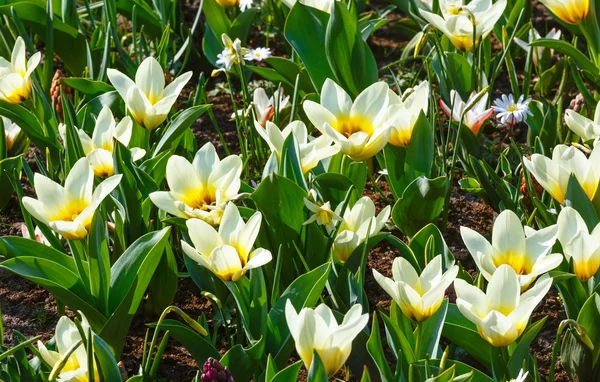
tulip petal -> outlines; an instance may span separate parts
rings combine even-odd
[[[508,265],[503,264],[494,272],[487,288],[486,297],[486,302],[487,312],[495,310],[505,315],[507,315],[518,305],[520,297],[520,285],[516,274],[513,268]]]
[[[163,92],[165,85],[164,71],[156,59],[152,57],[146,57],[140,65],[135,76],[135,81],[136,85],[146,96],[149,100],[151,104],[155,104],[163,98]]]
[[[212,252],[216,247],[224,244],[215,228],[201,219],[188,219],[186,224],[190,238],[195,248],[195,250],[205,257],[208,258]]]

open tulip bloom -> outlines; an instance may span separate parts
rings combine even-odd
[[[272,257],[270,251],[262,248],[251,250],[260,230],[262,216],[260,212],[255,212],[245,224],[236,206],[232,203],[227,203],[218,231],[205,221],[198,219],[191,219],[186,222],[189,231],[189,235],[194,247],[183,241],[181,242],[184,253],[201,266],[209,270],[223,281],[238,281],[248,270],[257,268],[271,261]]]
[[[428,110],[429,102],[429,81],[424,81],[413,88],[407,89],[400,97],[390,90],[389,95],[390,99],[388,108],[386,122],[391,128],[389,143],[395,146],[404,147],[408,146],[411,140],[412,135],[412,131],[421,111],[426,114]]]
[[[535,308],[544,297],[552,285],[552,278],[545,276],[539,279],[532,288],[521,294],[521,288],[516,272],[507,264],[500,266],[494,273],[488,285],[486,294],[476,286],[472,285],[465,281],[460,279],[455,280],[454,285],[457,297],[456,303],[459,310],[466,318],[477,326],[480,335],[494,347],[505,347],[511,345],[524,331],[528,323],[531,314]]]
[[[576,210],[570,207],[565,207],[559,214],[557,223],[558,229],[558,238],[563,248],[565,258],[573,263],[573,270],[579,280],[586,281],[596,275],[600,266],[600,224],[595,227],[590,233],[584,220]]]
[[[496,23],[502,15],[506,6],[506,0],[500,0],[493,4],[491,0],[475,0],[466,5],[461,1],[442,1],[440,3],[440,8],[442,11],[442,16],[424,10],[420,10],[420,14],[426,21],[446,35],[457,49],[467,52],[470,52],[478,44],[479,40],[485,38],[493,29]],[[475,34],[476,41],[473,40]]]
[[[271,150],[276,155],[276,159],[280,160],[286,138],[292,133],[298,145],[299,155],[303,173],[305,174],[317,166],[321,160],[328,158],[338,153],[340,149],[339,145],[334,144],[334,141],[329,137],[324,135],[314,138],[309,136],[305,124],[301,121],[294,121],[289,124],[281,131],[278,126],[268,120],[265,129],[255,120],[255,127],[260,136],[265,140]]]
[[[374,277],[377,282],[391,297],[409,319],[419,322],[423,322],[437,312],[444,299],[445,291],[455,279],[459,270],[458,266],[453,265],[443,274],[442,269],[442,256],[438,255],[428,263],[420,276],[410,263],[402,257],[395,258],[392,267],[393,279],[385,277],[375,270],[373,270]]]
[[[112,155],[114,147],[114,139],[116,139],[126,146],[128,145],[132,134],[133,122],[129,117],[125,117],[117,124],[110,109],[105,106],[100,112],[96,121],[91,139],[86,132],[82,130],[78,130],[78,134],[85,154],[89,160],[96,176],[103,177],[114,175],[113,160]],[[142,158],[145,154],[145,150],[137,148],[131,148],[132,156],[134,161]]]
[[[600,135],[600,103],[596,107],[593,121],[570,109],[565,112],[565,122],[569,128],[586,142],[594,139],[594,143]]]
[[[310,190],[309,195],[314,202],[306,198],[304,200],[305,207],[313,214],[302,224],[305,225],[315,222],[319,225],[325,226],[327,233],[330,234],[334,231],[336,223],[342,221],[341,217],[331,209],[331,206],[329,201],[322,203],[317,202],[317,194],[315,190]]]
[[[23,38],[19,36],[16,40],[12,53],[10,62],[4,58],[0,56],[0,99],[9,103],[18,104],[29,98],[31,91],[31,87],[30,78],[33,72],[39,64],[41,59],[40,51],[33,54],[27,61],[26,54],[26,47]]]
[[[140,65],[135,76],[135,82],[124,74],[114,69],[108,69],[107,74],[110,81],[124,101],[127,108],[136,122],[141,126],[150,130],[156,128],[166,119],[168,114],[182,90],[192,76],[192,72],[187,72],[176,78],[169,85],[165,87],[165,74],[162,68],[156,59],[152,57],[147,57]]]
[[[85,346],[86,338],[82,338],[76,324],[66,316],[62,316],[57,323],[55,335],[55,344],[56,350],[49,350],[40,340],[36,343],[42,360],[52,368],[59,364],[68,353],[72,347],[82,340],[82,342],[72,353],[67,359],[58,376],[56,381],[61,382],[67,382],[88,381],[89,364],[88,363],[88,355]],[[82,318],[81,323],[81,327],[84,333],[89,333],[90,326],[85,316],[79,312]],[[94,373],[96,381],[100,381],[95,365],[94,368]]]
[[[333,376],[345,363],[352,351],[352,343],[356,336],[363,330],[369,319],[369,314],[362,314],[362,307],[359,303],[351,307],[344,317],[342,323],[338,324],[332,310],[325,304],[319,305],[316,309],[304,308],[298,314],[289,298],[286,303],[285,312],[287,324],[295,343],[296,349],[306,368],[310,370],[315,350],[320,357],[329,378]]]
[[[350,257],[356,248],[366,240],[381,231],[390,216],[391,210],[390,206],[386,206],[377,216],[374,203],[369,197],[365,196],[357,201],[351,209],[347,208],[344,213],[342,222],[339,228],[333,244],[333,250],[334,254],[339,261],[344,262]],[[339,215],[340,211],[335,211]]]
[[[212,143],[208,142],[197,152],[192,163],[183,157],[175,155],[169,158],[166,169],[166,179],[171,191],[158,191],[150,194],[150,198],[157,207],[171,214],[185,219],[194,218],[202,219],[214,225],[219,224],[225,206],[228,201],[237,197],[241,184],[240,177],[243,165],[240,156],[232,155],[220,160]]]
[[[120,182],[122,175],[115,175],[106,179],[93,190],[94,180],[94,172],[88,159],[84,157],[77,161],[67,176],[64,187],[37,172],[34,176],[34,183],[38,199],[23,197],[23,205],[31,215],[51,228],[56,232],[69,240],[76,240],[86,237],[95,211],[101,203]]]
[[[375,156],[385,145],[389,139],[391,131],[389,126],[385,122],[389,100],[389,86],[381,81],[370,86],[361,92],[353,102],[344,89],[328,78],[323,85],[320,104],[312,101],[305,101],[303,107],[309,119],[317,129],[340,145],[341,151],[355,161],[361,161]]]
[[[532,154],[530,159],[523,157],[524,164],[527,169],[535,178],[538,182],[556,201],[562,204],[564,201],[570,176],[573,174],[590,200],[594,199],[600,180],[600,146],[595,146],[588,159],[583,152],[572,146],[560,144],[555,146],[552,155],[552,159],[540,154]]]
[[[465,113],[467,106],[472,104],[480,94],[473,92],[467,101],[468,102],[464,102],[456,91],[451,90],[450,95],[452,102],[450,107],[442,100],[440,100],[440,105],[444,112],[455,121],[461,121],[462,117],[462,123],[472,131],[474,135],[478,135],[485,121],[491,117],[493,113],[493,108],[486,108],[488,97],[487,93],[484,95]]]
[[[468,227],[461,227],[461,236],[482,275],[489,281],[500,266],[507,265],[513,268],[516,273],[520,286],[524,290],[539,276],[550,271],[559,266],[563,258],[560,253],[550,253],[556,240],[557,229],[555,225],[536,231],[528,227],[524,230],[520,220],[515,213],[510,210],[505,210],[499,215],[494,223],[491,243],[480,234]]]

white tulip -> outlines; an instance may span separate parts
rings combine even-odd
[[[530,159],[524,157],[524,163],[526,168],[535,178],[540,185],[557,201],[562,204],[566,194],[570,175],[574,174],[577,180],[591,201],[594,198],[600,181],[600,145],[595,147],[588,159],[583,152],[572,146],[558,144],[553,150],[551,159],[541,154],[532,154]]]
[[[227,202],[237,197],[241,184],[240,178],[243,165],[239,156],[232,155],[220,160],[212,143],[208,142],[197,152],[192,163],[180,156],[174,155],[169,158],[166,169],[166,178],[170,191],[159,191],[149,194],[151,200],[158,208],[171,214],[185,219],[194,218],[202,219],[213,225],[218,225]]]
[[[262,216],[260,212],[255,212],[245,224],[242,219],[236,206],[232,203],[227,203],[218,231],[211,225],[200,219],[191,219],[186,222],[191,240],[194,247],[183,241],[181,242],[184,253],[201,266],[209,270],[222,280],[237,282],[248,270],[257,268],[271,261],[272,257],[270,251],[262,248],[251,250],[260,230]]]
[[[82,130],[78,130],[78,135],[85,154],[89,160],[96,176],[103,177],[114,175],[113,159],[112,155],[114,148],[114,139],[116,139],[124,145],[128,145],[132,134],[133,122],[129,117],[125,117],[117,124],[110,109],[105,106],[100,112],[96,121],[91,139],[86,132]],[[134,161],[141,159],[145,154],[145,150],[138,148],[132,148],[131,150]]]
[[[192,76],[192,72],[187,72],[176,78],[169,85],[165,87],[165,73],[157,60],[152,57],[148,57],[142,62],[137,71],[135,77],[135,82],[124,74],[114,69],[108,69],[107,74],[110,81],[125,102],[127,108],[137,123],[141,126],[147,129],[153,129],[157,127],[166,119],[168,114],[182,90]]]
[[[552,285],[552,279],[546,276],[542,277],[532,288],[521,294],[520,284],[514,269],[507,265],[501,265],[493,275],[485,293],[478,288],[461,279],[455,279],[454,286],[457,297],[456,303],[459,310],[466,318],[477,326],[480,335],[494,347],[505,347],[510,345],[522,334],[526,327],[532,312],[549,290]]]
[[[467,52],[471,51],[473,47],[478,45],[479,40],[485,38],[493,29],[495,25],[503,13],[506,6],[506,0],[500,0],[493,4],[491,0],[475,0],[466,5],[461,1],[445,1],[441,0],[440,5],[443,15],[443,17],[424,10],[420,10],[421,16],[433,26],[438,29],[448,37],[457,49]],[[474,16],[474,21],[469,18]],[[475,42],[473,39],[475,33]]]
[[[252,105],[254,109],[258,123],[265,129],[267,121],[271,119],[275,112],[275,109],[282,110],[289,104],[289,96],[284,97],[283,88],[276,90],[272,96],[269,98],[263,88],[256,88],[253,94],[253,98]]]
[[[305,124],[301,121],[294,121],[289,124],[281,131],[278,126],[268,120],[264,129],[256,120],[255,125],[256,130],[259,134],[267,143],[272,152],[276,155],[278,160],[280,159],[285,141],[290,134],[294,136],[298,145],[300,161],[302,168],[304,174],[316,167],[320,161],[329,158],[338,153],[340,149],[339,145],[334,144],[333,140],[327,136],[321,136],[315,139],[309,136]]]
[[[493,113],[493,108],[486,108],[488,99],[488,94],[486,93],[464,114],[464,110],[475,101],[479,94],[474,91],[466,102],[462,100],[459,94],[452,89],[450,93],[452,107],[448,106],[443,100],[440,100],[440,105],[445,113],[455,121],[460,121],[462,115],[462,123],[472,131],[474,135],[478,135],[481,128],[487,119],[491,117]]]
[[[18,104],[29,98],[31,91],[31,87],[30,78],[33,72],[40,62],[41,56],[40,52],[37,52],[30,57],[28,61],[26,58],[26,48],[24,40],[19,36],[16,40],[12,53],[10,62],[4,58],[0,56],[0,100],[13,104]]]
[[[573,270],[579,280],[586,281],[596,275],[600,267],[600,223],[590,233],[584,220],[576,210],[570,207],[565,207],[559,214],[557,223],[558,229],[558,238],[563,248],[564,254],[567,260],[573,262]]]
[[[524,290],[539,276],[550,271],[559,266],[562,261],[562,255],[558,253],[551,254],[552,247],[556,241],[557,229],[556,224],[537,231],[529,227],[524,229],[518,216],[510,210],[505,210],[499,215],[494,223],[492,235],[492,243],[488,242],[482,235],[467,227],[461,227],[461,236],[482,275],[489,281],[500,266],[504,264],[511,266],[517,274],[520,286]]]
[[[385,277],[375,270],[373,270],[374,277],[377,282],[391,297],[409,319],[422,322],[435,314],[443,302],[445,291],[455,279],[460,269],[455,264],[442,274],[442,256],[438,255],[428,263],[420,276],[409,262],[401,257],[395,258],[392,267],[393,279]]]
[[[529,31],[529,35],[528,43],[516,37],[514,38],[514,42],[525,51],[529,52],[531,43],[542,38],[538,31],[534,27]],[[538,47],[533,47],[533,53],[532,57],[534,64],[537,65],[538,61],[543,55],[545,48],[541,46],[536,46]],[[562,33],[561,31],[556,29],[557,28],[552,28],[544,38],[554,40],[560,40]],[[552,56],[554,51],[550,48],[550,56]]]
[[[23,197],[23,205],[31,215],[70,241],[86,237],[95,211],[101,203],[120,182],[122,175],[115,175],[106,179],[93,190],[94,180],[94,173],[88,159],[84,157],[77,161],[67,176],[64,187],[37,172],[34,176],[35,189],[38,199]]]
[[[340,151],[356,161],[366,160],[376,155],[385,145],[389,139],[391,129],[386,123],[387,109],[389,102],[389,86],[383,82],[378,82],[370,86],[361,92],[353,102],[345,90],[328,78],[323,85],[320,104],[312,101],[307,101],[303,103],[304,110],[312,123],[322,133],[338,143],[341,147]]]
[[[3,125],[5,138],[6,142],[6,150],[10,153],[14,144],[22,131],[18,125],[14,123],[9,119],[5,117],[1,117]]]
[[[596,140],[600,135],[600,102],[596,107],[593,121],[570,109],[567,110],[565,114],[565,121],[567,125],[571,130],[585,141]]]
[[[310,7],[315,8],[327,13],[330,13],[332,4],[335,0],[299,0],[300,2],[302,4]],[[298,0],[283,0],[284,4],[291,9],[295,4]]]
[[[389,218],[391,211],[391,207],[387,206],[376,216],[375,206],[372,200],[368,197],[364,196],[357,201],[352,208],[347,208],[344,213],[342,223],[341,223],[337,234],[334,240],[333,249],[334,254],[340,262],[345,262],[359,245],[366,241],[367,237],[371,237],[380,232]],[[339,216],[341,204],[336,212]]]
[[[287,299],[285,311],[287,324],[291,334],[295,341],[296,349],[306,368],[310,370],[315,350],[319,356],[330,379],[345,363],[352,351],[352,342],[369,321],[369,314],[362,314],[362,306],[358,304],[354,305],[346,314],[343,319],[342,324],[338,324],[332,310],[325,304],[319,305],[316,309],[306,308],[302,309],[298,315],[290,300]]]
[[[88,360],[88,355],[85,346],[86,338],[82,338],[80,333],[75,323],[66,316],[62,316],[57,323],[55,335],[55,351],[47,349],[45,345],[40,341],[37,342],[39,352],[43,361],[53,368],[66,356],[70,349],[80,341],[83,341],[73,352],[66,361],[60,372],[56,381],[61,382],[85,382],[89,381],[88,376],[89,367]],[[90,327],[86,317],[80,312],[82,318],[81,322],[81,326],[85,334],[89,333]],[[94,371],[95,381],[100,381],[99,374],[96,365],[94,365]]]
[[[590,0],[540,0],[556,17],[565,22],[572,25],[577,25],[584,21],[591,9],[591,4]]]
[[[386,122],[391,128],[389,143],[395,146],[402,147],[408,146],[411,140],[412,135],[412,131],[421,111],[427,115],[429,104],[429,81],[422,81],[419,85],[408,89],[400,97],[390,90],[389,95],[390,99],[387,114]]]

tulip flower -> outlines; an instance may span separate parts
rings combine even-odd
[[[22,131],[19,126],[14,123],[9,119],[5,117],[1,117],[3,125],[5,138],[6,142],[6,150],[10,153],[15,143]]]
[[[93,190],[94,180],[94,173],[88,159],[84,157],[78,160],[72,168],[65,181],[65,186],[63,187],[52,180],[38,173],[34,174],[34,183],[38,199],[23,197],[23,205],[30,214],[38,220],[47,225],[56,232],[69,240],[82,239],[87,236],[94,213],[101,203],[120,182],[122,175],[115,175],[106,179]]]
[[[34,229],[34,233],[35,241],[36,241],[43,244],[47,246],[51,246],[50,242],[48,240],[42,232],[38,226],[37,225]],[[23,238],[25,238],[29,239],[30,237],[29,231],[27,227],[23,222],[21,225],[21,233]]]
[[[516,37],[514,38],[514,42],[523,49],[528,52],[531,48],[530,45],[533,41],[538,40],[542,38],[538,31],[533,27],[529,32],[529,38],[528,43]],[[532,58],[535,65],[537,65],[539,60],[543,55],[545,47],[539,46],[537,47],[533,47],[533,53]],[[560,40],[562,33],[561,31],[556,29],[557,28],[552,28],[544,38],[552,40]],[[553,54],[553,49],[550,49],[550,56],[554,55]]]
[[[526,168],[535,178],[538,182],[556,201],[562,204],[565,197],[569,180],[571,174],[574,174],[577,180],[591,201],[594,198],[600,181],[600,146],[594,147],[590,156],[586,158],[584,153],[572,146],[560,144],[553,149],[552,155],[552,159],[540,154],[532,154],[530,159],[524,157],[524,163]]]
[[[600,135],[600,102],[596,107],[593,121],[581,115],[574,110],[568,109],[565,114],[565,121],[567,125],[571,130],[585,141],[596,140]]]
[[[257,268],[271,261],[272,257],[270,251],[262,248],[251,250],[260,230],[262,216],[260,212],[255,212],[245,224],[236,206],[230,202],[226,207],[218,231],[211,225],[200,219],[191,219],[186,222],[193,247],[184,241],[181,242],[184,253],[201,266],[209,270],[223,281],[238,281],[248,270]]]
[[[524,290],[538,277],[556,268],[562,261],[562,255],[558,253],[551,254],[552,247],[556,241],[557,229],[555,225],[536,231],[529,227],[524,229],[518,216],[512,210],[506,210],[499,214],[493,226],[492,243],[488,242],[482,235],[467,227],[461,227],[461,236],[482,275],[489,281],[492,279],[493,275],[501,265],[506,264],[513,268],[516,273],[520,286]]]
[[[389,218],[391,211],[390,206],[387,206],[375,217],[375,206],[372,200],[368,197],[364,196],[357,201],[351,209],[347,208],[344,213],[342,223],[341,223],[337,234],[334,240],[333,249],[334,254],[340,262],[345,262],[359,245],[366,241],[367,237],[371,237],[380,232]],[[335,213],[340,214],[340,205]]]
[[[275,113],[275,109],[282,110],[289,104],[289,96],[284,97],[283,88],[275,91],[273,95],[269,98],[263,88],[256,88],[253,94],[252,108],[254,109],[256,121],[265,129],[267,121],[271,119]],[[235,119],[235,116],[231,117]]]
[[[481,128],[485,121],[490,118],[493,113],[493,108],[486,108],[488,98],[488,94],[486,93],[478,100],[475,99],[480,95],[474,91],[466,102],[464,102],[456,91],[451,90],[450,94],[452,102],[452,108],[442,101],[440,99],[440,105],[444,112],[455,121],[460,121],[462,117],[463,124],[471,130],[474,135],[478,135]],[[466,113],[464,112],[468,105],[473,105]]]
[[[109,80],[123,99],[129,111],[136,122],[141,126],[150,130],[156,128],[166,119],[168,114],[180,93],[192,76],[192,72],[187,72],[176,78],[169,85],[165,87],[165,75],[163,70],[158,61],[152,57],[148,57],[142,62],[137,71],[135,77],[135,82],[122,73],[114,69],[108,69],[107,73]]]
[[[552,278],[545,276],[539,279],[533,287],[522,294],[518,278],[513,268],[505,264],[499,267],[493,275],[488,285],[486,293],[482,292],[478,287],[460,279],[455,279],[454,286],[457,297],[456,303],[459,310],[466,318],[477,326],[479,334],[494,347],[505,347],[511,345],[522,334],[526,327],[532,312],[549,290],[552,284]]]
[[[600,267],[600,223],[590,233],[584,220],[576,210],[570,207],[565,207],[559,214],[557,223],[558,229],[558,238],[563,248],[564,254],[567,260],[573,262],[573,270],[579,280],[586,281],[595,275],[598,271]]]
[[[442,258],[439,254],[429,262],[420,276],[410,263],[402,257],[395,258],[392,267],[393,279],[385,277],[374,269],[373,274],[376,281],[391,297],[409,319],[419,322],[423,322],[437,312],[443,301],[445,291],[455,279],[459,270],[458,266],[452,265],[446,272],[442,273]]]
[[[506,0],[500,0],[493,4],[490,0],[484,0],[480,1],[473,1],[466,5],[463,5],[462,1],[440,1],[440,5],[443,15],[441,16],[424,10],[420,10],[420,14],[426,21],[446,35],[457,49],[467,52],[469,52],[476,46],[481,39],[486,38],[502,15],[506,6]]]
[[[579,24],[584,20],[585,20],[591,8],[591,4],[590,0],[541,0],[542,3],[558,18],[564,22],[573,25]]]
[[[320,104],[312,101],[307,101],[303,103],[304,110],[310,120],[318,130],[340,144],[342,152],[355,161],[361,161],[375,156],[385,145],[389,139],[391,131],[385,122],[389,100],[389,86],[382,82],[375,83],[361,92],[353,102],[345,90],[328,78],[323,85]]]
[[[412,131],[421,111],[426,114],[428,110],[429,100],[429,81],[424,81],[415,87],[407,89],[400,97],[390,90],[389,94],[390,98],[389,105],[387,112],[387,124],[391,126],[391,131],[389,143],[395,146],[401,147],[405,147],[409,145],[412,135]]]
[[[215,0],[218,5],[225,8],[231,8],[237,6],[240,2],[240,0]]]
[[[309,190],[309,196],[314,202],[304,197],[304,204],[309,211],[313,213],[307,221],[302,224],[307,225],[315,222],[319,225],[325,226],[328,233],[331,234],[335,228],[335,223],[343,220],[338,214],[331,209],[330,202],[321,203],[317,202],[317,195],[315,190]]]
[[[67,359],[58,376],[56,381],[61,382],[79,382],[88,381],[89,364],[88,363],[88,355],[85,346],[86,338],[82,338],[80,333],[75,323],[66,316],[62,316],[57,323],[55,335],[55,346],[56,350],[50,350],[40,341],[37,342],[38,350],[43,361],[53,368],[57,366],[68,353],[72,347],[77,345],[78,342],[82,341]],[[81,322],[81,326],[85,334],[89,333],[90,326],[85,316],[80,312],[82,318]],[[95,381],[100,381],[99,373],[95,364],[94,371]]]
[[[133,122],[129,117],[125,117],[117,124],[110,109],[105,106],[100,112],[96,121],[91,139],[86,132],[82,130],[78,130],[78,134],[85,154],[89,160],[96,176],[103,177],[114,175],[113,160],[112,154],[114,147],[114,143],[113,139],[116,139],[124,145],[128,145],[132,134]],[[145,154],[145,150],[137,148],[131,148],[132,156],[134,161],[141,159]]]
[[[0,56],[0,100],[13,104],[18,104],[29,98],[31,91],[30,77],[40,62],[41,56],[40,52],[37,52],[30,57],[28,61],[26,58],[26,49],[24,40],[19,36],[16,40],[12,53],[10,62],[4,58]]]
[[[223,68],[226,71],[230,71],[232,67],[236,64],[243,64],[244,62],[243,57],[249,53],[249,50],[246,48],[241,46],[241,41],[238,37],[233,41],[226,34],[222,34],[221,38],[224,46],[222,53],[218,54],[217,57],[216,65]]]
[[[208,142],[197,152],[192,163],[180,156],[174,155],[168,159],[166,170],[166,177],[170,191],[159,191],[149,194],[151,200],[158,208],[178,217],[186,219],[193,218],[202,219],[213,225],[219,224],[225,206],[227,202],[237,197],[241,184],[240,176],[243,164],[239,156],[232,155],[220,160],[212,143]]]
[[[255,127],[260,136],[266,141],[272,151],[276,156],[279,161],[281,157],[286,138],[291,134],[295,137],[298,144],[299,151],[299,155],[303,173],[305,174],[317,166],[321,160],[328,158],[338,153],[340,149],[339,145],[333,144],[332,139],[327,136],[321,136],[315,139],[309,136],[305,124],[301,121],[293,121],[281,131],[274,123],[267,121],[266,128],[264,128],[255,120]]]
[[[359,303],[351,307],[344,317],[341,326],[337,321],[331,309],[325,304],[319,305],[316,309],[304,308],[298,314],[289,298],[286,303],[285,312],[287,324],[296,346],[296,350],[307,369],[310,369],[315,350],[319,356],[330,379],[343,366],[350,355],[352,350],[352,342],[369,321],[369,314],[362,314],[362,307]]]
[[[335,0],[299,0],[300,2],[302,4],[310,7],[315,8],[327,13],[330,13],[331,9],[331,6]],[[291,9],[295,4],[298,0],[283,0],[284,4]],[[336,0],[339,1],[341,0]]]

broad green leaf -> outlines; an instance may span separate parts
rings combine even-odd
[[[585,70],[597,77],[600,75],[600,71],[582,52],[567,41],[542,38],[531,42],[530,47],[542,47],[549,48],[564,54],[566,56],[572,58],[580,69]]]
[[[319,355],[316,350],[313,350],[313,356],[308,375],[308,382],[328,382],[327,372],[323,363]]]
[[[108,344],[100,337],[94,334],[93,337],[94,352],[97,363],[99,380],[104,381],[119,381],[122,379],[120,370],[117,364],[117,362]]]
[[[114,91],[113,87],[106,83],[101,81],[95,81],[88,78],[62,78],[61,83],[90,97],[96,97],[102,94]]]
[[[530,325],[529,325],[521,336],[515,348],[512,352],[508,365],[507,365],[509,374],[511,377],[516,378],[523,365],[523,360],[531,356],[530,353],[530,345],[536,337],[546,321],[547,316]]]
[[[246,350],[240,344],[236,345],[232,348],[222,357],[220,361],[223,366],[228,366],[236,382],[243,382],[250,381],[254,372],[258,367],[265,350],[265,341],[263,337]]]
[[[202,114],[212,107],[212,105],[196,105],[198,106],[193,106],[184,110],[172,119],[162,136],[153,153],[153,157],[155,157],[162,152],[171,148],[171,144],[181,137],[184,132],[191,127]]]
[[[383,381],[393,381],[393,375],[386,358],[384,352],[381,340],[379,329],[379,325],[376,311],[373,315],[373,322],[372,327],[371,334],[367,343],[367,349],[373,360],[377,366],[378,370]]]
[[[161,324],[161,330],[166,331],[168,330],[170,337],[181,343],[194,359],[198,365],[202,365],[209,357],[220,359],[220,354],[209,341],[197,332],[186,325],[176,320],[166,319]],[[152,327],[157,327],[155,323],[149,326]]]
[[[489,369],[491,369],[491,350],[492,346],[480,336],[475,325],[466,319],[459,311],[455,304],[449,304],[446,319],[443,330],[442,335],[464,350],[475,359]]]
[[[435,314],[428,319],[423,324],[422,334],[423,342],[420,353],[418,356],[419,359],[423,359],[427,356],[429,358],[439,358],[442,352],[440,348],[440,341],[448,307],[448,300],[444,298],[444,301]]]
[[[102,209],[98,209],[93,216],[89,237],[89,241],[88,264],[89,268],[91,293],[96,300],[96,304],[98,308],[105,316],[109,315],[108,305],[110,281],[110,264],[109,241],[107,224],[102,216],[104,212]]]
[[[564,201],[565,206],[571,207],[578,211],[578,212],[586,223],[589,230],[593,230],[600,221],[594,206],[578,181],[574,174],[570,174]]]

